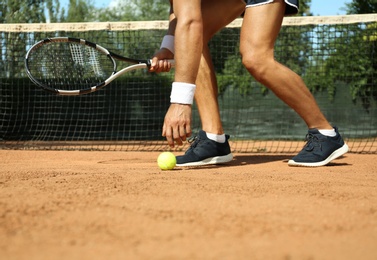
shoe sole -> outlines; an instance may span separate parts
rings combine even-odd
[[[221,164],[229,162],[233,159],[233,156],[230,152],[230,154],[223,156],[219,156],[208,158],[204,160],[196,162],[192,162],[181,164],[177,164],[175,165],[179,167],[188,166],[199,166],[217,164]]]
[[[349,149],[347,144],[344,144],[343,146],[335,151],[327,158],[324,161],[312,163],[298,162],[293,161],[295,160],[289,160],[288,163],[289,166],[297,166],[312,167],[316,167],[323,166],[327,164],[333,160],[339,157],[348,152],[348,148]]]

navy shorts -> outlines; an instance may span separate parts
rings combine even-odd
[[[286,7],[285,15],[293,15],[298,13],[299,4],[299,0],[285,0],[287,6]],[[256,6],[266,4],[271,3],[275,0],[244,0],[246,3],[246,7]]]

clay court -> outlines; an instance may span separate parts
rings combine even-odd
[[[360,154],[350,153],[325,167],[315,168],[288,167],[286,163],[291,154],[236,154],[232,163],[222,167],[206,167],[160,171],[155,163],[159,152],[121,152],[0,150],[0,251],[1,259],[343,259],[377,259],[377,156],[373,154]]]
[[[300,74],[329,122],[338,127],[351,152],[326,166],[317,168],[288,167],[287,161],[301,150],[308,127],[299,115],[250,75],[243,64],[240,49],[242,18],[236,19],[212,38],[208,45],[213,62],[205,62],[215,68],[222,127],[231,136],[230,145],[235,156],[231,163],[221,166],[211,166],[163,171],[158,168],[156,160],[160,152],[169,149],[160,129],[170,103],[171,85],[174,80],[174,69],[169,73],[151,73],[145,69],[129,71],[103,88],[109,76],[131,64],[121,62],[113,63],[104,48],[125,57],[149,59],[159,49],[170,23],[148,13],[148,21],[120,19],[123,6],[116,8],[115,22],[99,14],[104,8],[89,13],[96,14],[94,22],[74,22],[59,18],[63,13],[56,1],[18,1],[20,5],[8,7],[20,11],[7,12],[0,27],[0,260],[207,260],[377,260],[377,33],[377,13],[325,16],[309,16],[309,5],[305,6],[305,16],[285,17],[273,58]],[[65,45],[49,51],[30,51],[34,45],[37,50],[52,37],[60,37],[55,43],[62,43],[72,37],[81,39],[74,45]],[[191,127],[193,135],[202,128],[198,106],[194,104]],[[89,42],[81,40],[90,40],[91,52],[77,47]],[[188,144],[172,152],[177,155],[188,149]],[[287,88],[288,77],[284,77],[281,88]],[[93,94],[74,96],[98,90]]]

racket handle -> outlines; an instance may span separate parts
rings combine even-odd
[[[171,63],[172,67],[175,67],[175,61],[176,60],[172,59],[167,60]],[[153,63],[152,62],[152,60],[149,60],[149,64]]]

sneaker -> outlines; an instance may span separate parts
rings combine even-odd
[[[230,135],[226,135],[226,143],[219,143],[214,141],[207,138],[206,132],[200,129],[198,136],[191,140],[191,144],[190,148],[186,151],[184,155],[176,157],[177,161],[177,166],[197,166],[213,164],[219,164],[226,163],[232,160],[233,156],[231,152],[228,140]]]
[[[327,164],[331,161],[341,156],[347,152],[349,147],[345,144],[336,127],[334,127],[336,133],[336,137],[330,137],[322,135],[317,129],[309,129],[306,139],[307,142],[301,152],[300,152],[288,162],[288,166],[303,166],[312,167],[323,166]]]

